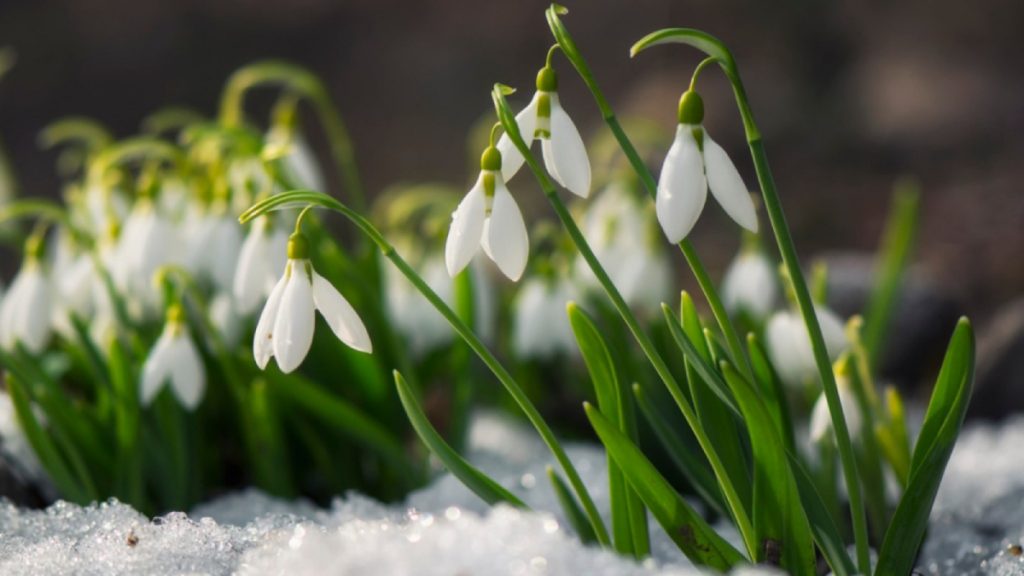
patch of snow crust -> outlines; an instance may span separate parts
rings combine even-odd
[[[475,420],[471,438],[470,459],[519,496],[537,512],[524,512],[503,506],[489,508],[447,473],[400,505],[385,505],[355,493],[336,500],[328,510],[303,502],[283,502],[251,489],[197,507],[191,514],[173,513],[151,521],[125,504],[111,502],[82,507],[60,502],[41,512],[22,509],[0,502],[0,574],[66,575],[264,575],[315,576],[351,575],[442,576],[486,574],[490,576],[593,575],[691,576],[700,574],[652,522],[652,558],[639,563],[578,542],[561,515],[544,471],[550,455],[530,431],[497,416],[485,414]],[[955,451],[937,501],[933,524],[920,564],[923,574],[1024,575],[1024,560],[1011,545],[1024,545],[1024,421],[1024,417],[999,426],[969,427]],[[608,505],[603,451],[593,446],[569,444],[566,449],[606,518]],[[780,573],[762,568],[748,567],[734,571],[733,576],[762,576]],[[735,530],[726,536],[738,545]]]

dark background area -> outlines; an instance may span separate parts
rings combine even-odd
[[[914,174],[923,185],[923,212],[916,273],[959,304],[962,311],[984,319],[1024,290],[1024,203],[1018,186],[1024,173],[1024,78],[1022,74],[1024,3],[1017,0],[870,2],[728,0],[571,2],[566,22],[620,117],[642,116],[672,130],[676,101],[699,57],[685,47],[662,47],[630,61],[627,48],[645,33],[667,26],[701,27],[725,40],[737,55],[793,230],[804,256],[839,250],[874,250],[881,230],[892,184],[899,175]],[[256,59],[279,56],[309,67],[323,77],[351,128],[367,187],[372,193],[402,180],[463,182],[468,177],[466,131],[490,109],[489,90],[495,80],[530,90],[551,40],[540,1],[279,1],[1,0],[0,44],[16,48],[19,63],[0,85],[0,134],[13,158],[24,195],[55,195],[59,188],[52,154],[38,149],[36,135],[51,120],[70,114],[96,117],[121,137],[134,133],[145,114],[168,104],[184,105],[214,115],[223,82],[233,69]],[[755,182],[731,95],[719,73],[701,76],[709,132],[732,153],[750,185]],[[736,247],[735,232],[715,206],[697,228],[693,240],[714,271],[720,273]],[[592,100],[564,58],[558,57],[563,101],[586,137],[605,131]],[[524,205],[542,201],[521,185]]]

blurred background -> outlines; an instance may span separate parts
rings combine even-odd
[[[566,22],[613,105],[625,121],[644,117],[663,129],[673,130],[677,100],[699,58],[681,46],[654,50],[630,61],[627,47],[649,31],[666,26],[699,26],[725,40],[737,56],[798,246],[805,259],[819,255],[832,261],[837,300],[857,287],[871,263],[859,254],[869,254],[878,244],[894,180],[912,174],[921,182],[923,207],[918,249],[910,282],[916,296],[903,302],[911,319],[901,318],[907,338],[923,339],[918,355],[941,349],[957,314],[972,315],[981,325],[1000,327],[987,337],[982,347],[997,348],[1011,359],[1024,355],[1024,307],[1013,300],[1024,293],[1024,4],[1018,0],[912,0],[904,3],[790,0],[566,2],[571,10]],[[0,0],[0,43],[17,51],[17,66],[0,83],[0,137],[11,155],[22,194],[56,196],[59,186],[53,154],[39,150],[37,132],[50,121],[66,115],[86,115],[106,123],[120,137],[136,132],[140,121],[149,112],[172,103],[213,115],[226,77],[239,66],[263,57],[287,58],[312,69],[325,79],[356,140],[358,158],[370,193],[402,181],[466,182],[480,150],[467,150],[466,134],[490,109],[489,89],[497,80],[523,89],[515,103],[524,104],[552,40],[543,15],[545,1],[472,2],[468,0]],[[699,84],[706,101],[708,130],[735,158],[751,186],[755,182],[729,88],[717,72],[704,73]],[[701,221],[692,239],[717,277],[731,258],[739,240],[717,206]],[[563,103],[587,137],[606,133],[592,100],[564,58],[557,57]],[[521,184],[517,190],[522,203],[541,212],[541,197]],[[10,278],[16,255],[4,254],[4,276]],[[1024,367],[1012,365],[1009,377],[1024,381]],[[1009,331],[1009,343],[984,344]],[[857,302],[835,302],[852,313]],[[684,286],[690,275],[679,265]]]

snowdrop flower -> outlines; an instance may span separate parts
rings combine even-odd
[[[559,103],[557,74],[550,66],[551,53],[549,51],[548,63],[538,74],[536,83],[537,91],[531,101],[515,118],[523,139],[528,146],[536,139],[541,139],[543,156],[547,170],[558,183],[580,197],[587,198],[591,183],[591,167],[584,143],[576,127]],[[502,169],[502,177],[508,182],[523,165],[525,159],[508,136],[504,133],[496,146],[505,160]]]
[[[267,134],[266,141],[267,148],[281,151],[282,166],[291,180],[301,187],[319,191],[326,191],[325,179],[311,148],[304,138],[295,130],[294,118],[290,117],[285,119],[279,119],[271,128]]]
[[[277,281],[277,273],[285,266],[288,237],[282,229],[274,224],[271,216],[263,216],[254,222],[239,251],[237,268],[234,273],[233,293],[239,313],[247,314],[253,312],[264,299],[268,297]]]
[[[141,304],[144,310],[155,309],[158,299],[157,291],[152,282],[153,276],[158,269],[174,260],[178,246],[178,239],[174,227],[157,211],[152,199],[144,197],[137,202],[127,219],[120,237],[120,253],[121,261],[114,265],[124,269],[113,274],[125,279],[126,291],[137,298],[136,304]]]
[[[287,248],[288,258],[283,276],[274,287],[260,317],[255,333],[253,348],[255,360],[260,369],[265,369],[271,357],[276,357],[279,368],[285,373],[293,372],[301,363],[311,347],[315,324],[314,310],[318,310],[339,339],[354,349],[369,353],[372,349],[368,334],[360,318],[345,298],[325,279],[314,270],[310,261],[308,240],[299,231],[290,236]]]
[[[674,141],[663,164],[657,188],[656,207],[658,219],[670,243],[678,243],[688,235],[696,222],[704,206],[709,188],[716,199],[730,217],[749,231],[756,233],[758,226],[754,205],[741,176],[722,147],[712,140],[702,125],[704,110],[701,97],[691,90],[684,93],[679,103],[679,121]]]
[[[241,336],[243,319],[238,310],[237,304],[232,296],[221,291],[215,295],[210,302],[208,311],[211,322],[220,332],[226,346],[233,348],[238,344]]]
[[[0,305],[0,345],[9,350],[14,349],[19,342],[31,353],[39,354],[46,348],[51,336],[53,298],[50,279],[44,272],[39,256],[41,247],[39,239],[30,239],[23,264],[12,283],[8,292]]]
[[[649,312],[660,312],[660,303],[668,300],[671,290],[671,266],[662,244],[656,240],[658,232],[648,212],[649,205],[636,198],[623,183],[617,181],[601,192],[595,200],[588,205],[581,227],[596,256],[629,306]],[[588,285],[599,288],[596,278],[583,259],[577,259],[576,272]]]
[[[848,375],[843,374],[844,368],[837,368],[836,373],[836,379],[842,410],[851,437],[855,442],[860,436],[863,417]],[[824,392],[822,392],[815,404],[812,411],[809,430],[810,437],[813,443],[818,444],[827,441],[836,442],[830,413]]]
[[[203,274],[212,280],[215,288],[221,291],[229,291],[233,289],[236,270],[235,263],[239,261],[243,240],[241,226],[236,219],[227,213],[226,209],[220,209],[216,215],[212,217],[203,248],[201,263],[201,270]]]
[[[772,311],[778,296],[778,287],[776,269],[763,252],[755,246],[744,246],[728,268],[725,274],[722,285],[722,297],[725,307],[734,314],[742,312],[757,320],[767,318]]]
[[[766,342],[772,363],[779,376],[788,386],[799,386],[811,381],[817,381],[818,373],[808,332],[800,313],[795,310],[778,311],[769,321],[766,330]],[[833,312],[823,305],[816,305],[815,309],[830,359],[834,361],[849,345],[842,322]]]
[[[184,321],[184,313],[180,305],[173,305],[168,309],[166,323],[161,335],[150,352],[143,366],[140,390],[140,401],[143,406],[150,405],[164,385],[169,383],[173,392],[183,407],[190,411],[195,409],[201,400],[205,391],[206,377],[201,357],[187,332]]]
[[[577,349],[575,337],[566,313],[566,305],[573,297],[572,288],[566,279],[562,278],[551,280],[531,278],[523,283],[515,303],[515,316],[513,340],[516,351],[524,358],[547,358],[562,354],[573,354]]]
[[[525,268],[529,250],[529,241],[521,212],[505,185],[502,175],[502,154],[492,145],[484,151],[481,161],[481,172],[476,183],[463,199],[453,214],[445,251],[445,262],[450,276],[454,277],[468,265],[480,247],[495,263],[504,275],[515,282],[520,278]]]

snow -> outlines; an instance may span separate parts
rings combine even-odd
[[[464,575],[555,575],[566,574],[691,576],[699,574],[658,529],[652,530],[653,558],[640,563],[578,542],[560,515],[545,473],[549,454],[529,430],[494,415],[477,417],[471,437],[470,459],[524,499],[536,512],[525,512],[502,506],[489,508],[448,475],[443,475],[400,505],[385,505],[357,494],[347,494],[325,510],[306,502],[283,502],[254,490],[229,495],[198,507],[191,514],[173,513],[152,521],[125,505],[113,501],[82,507],[60,502],[43,511],[20,509],[8,503],[0,503],[0,574],[83,575],[151,574],[156,575],[347,575],[370,574],[441,576]],[[933,526],[920,563],[922,574],[1024,575],[1024,560],[1013,545],[1024,545],[1024,421],[1023,417],[1001,426],[970,426],[955,451],[933,515]],[[594,446],[569,444],[566,448],[601,510],[608,511],[603,452]],[[733,576],[764,576],[778,572],[750,567],[735,571]]]

